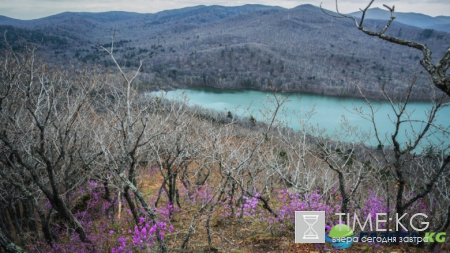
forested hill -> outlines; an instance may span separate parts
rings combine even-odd
[[[404,24],[419,27],[425,29],[433,29],[439,31],[450,32],[450,16],[441,16],[433,17],[426,15],[418,13],[396,13],[395,16],[396,17],[395,21]],[[366,14],[366,18],[371,19],[388,20],[390,17],[390,13],[387,9],[373,8],[368,10]],[[357,12],[351,13],[349,14],[356,17],[361,17],[362,11]]]
[[[302,5],[292,9],[258,5],[245,5],[237,7],[209,6],[198,6],[149,14],[122,12],[90,13],[64,13],[40,19],[26,21],[0,16],[0,32],[7,30],[7,41],[14,46],[22,38],[40,45],[40,52],[51,62],[58,64],[94,64],[113,69],[110,57],[99,49],[99,45],[110,48],[112,35],[115,42],[115,55],[126,68],[136,67],[143,58],[154,55],[144,63],[139,88],[144,89],[159,87],[172,88],[198,86],[211,86],[223,88],[242,88],[269,89],[273,87],[282,91],[297,91],[340,96],[358,96],[356,84],[360,85],[368,96],[379,97],[381,85],[393,95],[402,94],[414,74],[423,69],[419,64],[421,52],[381,41],[361,33],[350,20],[332,18],[326,15],[316,6]],[[424,43],[432,49],[435,60],[439,59],[450,44],[450,34],[432,29],[423,29],[394,21],[387,34]],[[417,84],[418,88],[413,97],[425,99],[430,86],[427,75],[422,74]],[[366,27],[381,30],[386,21],[380,20],[367,20]]]

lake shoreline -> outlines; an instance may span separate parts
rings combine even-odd
[[[182,89],[196,90],[205,89],[216,89],[226,91],[233,91],[231,90],[239,91],[243,91],[248,90],[266,92],[274,92],[274,91],[278,94],[292,94],[301,95],[301,94],[322,96],[336,98],[341,98],[345,99],[347,98],[364,100],[366,97],[369,101],[378,102],[385,102],[389,101],[389,100],[380,96],[369,96],[365,97],[360,95],[345,95],[327,94],[311,92],[303,91],[291,91],[267,89],[252,88],[238,87],[228,88],[212,86],[197,86],[178,86],[172,87],[174,86],[168,87],[166,86],[162,89],[150,89],[145,92],[166,91],[174,91]],[[425,103],[434,101],[430,98],[417,98],[413,97],[408,100],[411,102],[421,102]],[[444,101],[449,102],[450,98],[445,98]],[[396,101],[402,101],[397,98],[392,100]]]

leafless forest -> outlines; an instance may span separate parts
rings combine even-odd
[[[327,212],[327,229],[335,223],[334,212],[356,213],[363,217],[378,212],[401,216],[420,212],[428,215],[429,226],[425,232],[450,232],[450,162],[449,147],[443,144],[449,137],[449,126],[435,125],[436,115],[446,105],[448,89],[439,87],[433,75],[441,75],[439,71],[407,76],[402,82],[399,73],[388,68],[395,58],[387,53],[373,54],[370,42],[403,54],[401,64],[417,63],[416,50],[409,51],[363,34],[354,25],[320,16],[304,28],[320,35],[335,26],[348,26],[348,34],[336,38],[336,44],[321,40],[314,44],[304,44],[303,51],[315,56],[302,63],[294,53],[300,34],[279,31],[283,45],[267,47],[272,37],[259,30],[263,15],[247,16],[255,19],[253,28],[245,27],[241,31],[249,31],[262,42],[249,42],[237,32],[242,16],[233,21],[233,28],[226,28],[227,23],[206,24],[218,34],[200,34],[198,30],[180,25],[173,34],[153,37],[154,47],[139,46],[140,40],[122,28],[109,41],[83,51],[76,47],[71,50],[51,49],[51,44],[37,46],[22,40],[4,44],[0,58],[0,247],[3,252],[174,252],[293,252],[334,250],[327,245],[297,245],[293,243],[294,211],[319,210]],[[376,148],[363,145],[369,137],[344,124],[332,137],[321,137],[321,127],[307,125],[307,118],[298,118],[303,125],[303,131],[294,131],[282,127],[280,107],[286,100],[276,92],[294,82],[280,80],[308,79],[313,68],[317,79],[311,78],[310,85],[323,82],[323,93],[345,89],[364,97],[372,111],[356,113],[372,122],[379,144]],[[147,80],[158,88],[194,85],[199,79],[212,86],[230,87],[246,74],[259,88],[274,90],[274,95],[268,98],[264,122],[251,118],[236,118],[232,115],[188,106],[181,97],[177,102],[161,96],[149,96],[142,93]],[[327,77],[352,78],[353,64],[365,66],[358,75],[366,76],[368,82],[380,83],[389,78],[396,81],[377,86],[376,96],[389,102],[395,115],[392,119],[394,130],[388,144],[378,134],[369,97],[375,97],[362,79],[353,86],[328,83]],[[405,109],[418,93],[428,96],[430,107],[422,127],[409,133],[409,142],[398,142],[399,131],[413,120]],[[449,250],[448,243],[433,242],[416,244],[356,244],[354,250],[361,251],[380,249],[406,251]],[[300,17],[293,18],[296,11],[305,11],[301,9],[292,9],[292,17],[277,9],[262,10],[276,20],[266,26],[283,24],[281,28],[300,25]],[[359,46],[354,56],[330,53],[343,40]],[[64,54],[72,59],[98,62],[92,65],[79,64],[56,66]],[[443,69],[442,83],[448,83],[446,53],[438,50],[436,54],[444,55],[442,64],[431,62],[437,70]],[[448,34],[435,32],[428,46],[448,41]],[[423,219],[402,224],[409,231],[423,224]],[[437,134],[444,136],[441,142],[428,142],[428,137]],[[268,75],[251,76],[249,66]],[[375,65],[370,75],[362,73],[370,63]],[[402,36],[410,31],[414,36],[416,29],[402,27]],[[189,56],[176,53],[187,49],[194,50]],[[386,229],[396,227],[395,222],[386,222]],[[195,66],[200,66],[207,74],[197,73]],[[320,62],[332,62],[337,59],[332,68]],[[211,38],[214,48],[204,46]],[[394,24],[390,33],[399,34]],[[209,64],[214,59],[224,66]],[[392,94],[396,87],[405,92]],[[423,151],[417,152],[418,145],[425,145]],[[50,58],[48,50],[57,50]],[[93,52],[93,59],[85,59]],[[232,37],[229,29],[235,29]],[[349,37],[354,33],[361,37]]]

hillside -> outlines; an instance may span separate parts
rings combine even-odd
[[[384,84],[392,95],[402,94],[413,73],[422,70],[418,62],[421,56],[419,51],[390,44],[360,33],[349,20],[335,19],[326,15],[316,6],[304,5],[291,9],[258,5],[246,5],[237,7],[207,6],[198,6],[152,14],[142,14],[122,12],[92,13],[64,13],[36,20],[24,21],[0,17],[0,25],[8,25],[23,29],[17,35],[23,37],[23,31],[37,32],[65,40],[65,44],[42,45],[41,51],[49,61],[59,65],[70,64],[91,64],[107,67],[111,66],[111,58],[97,46],[110,47],[112,35],[115,42],[115,55],[126,68],[136,67],[140,61],[152,55],[144,64],[139,87],[143,89],[209,86],[228,88],[277,89],[283,91],[306,92],[339,96],[359,96],[355,84],[360,85],[369,97],[380,98],[379,87]],[[432,49],[436,59],[445,51],[450,42],[450,33],[426,30],[394,22],[389,33],[400,37],[425,43]],[[424,99],[429,96],[423,91],[428,90],[429,84],[424,74],[417,83],[421,88],[414,95],[414,99]],[[368,25],[378,29],[384,25],[384,21],[369,21]],[[440,17],[444,22],[446,17]]]
[[[450,17],[446,16],[441,16],[433,17],[426,15],[418,13],[409,13],[395,12],[395,21],[400,23],[425,29],[433,29],[439,31],[450,32]],[[366,14],[366,18],[369,19],[388,20],[390,17],[390,12],[387,10],[379,8],[370,8]],[[361,17],[361,12],[359,11],[348,14],[358,18]]]
[[[379,226],[395,228],[388,236],[431,238],[414,232],[429,225],[431,233],[444,235],[450,231],[449,215],[450,193],[448,186],[450,167],[449,146],[428,138],[441,132],[443,141],[450,138],[449,124],[435,131],[435,121],[416,129],[423,135],[410,134],[411,139],[402,146],[396,133],[385,140],[380,132],[377,148],[366,147],[368,132],[344,124],[331,135],[322,136],[324,125],[313,124],[299,114],[297,119],[305,126],[301,132],[287,129],[282,119],[285,112],[281,107],[288,99],[276,94],[267,97],[264,118],[236,117],[231,113],[211,111],[198,107],[191,107],[179,100],[167,99],[164,94],[152,95],[136,92],[133,82],[119,75],[110,75],[87,66],[76,69],[70,66],[53,67],[33,55],[33,49],[21,48],[0,56],[0,154],[0,252],[16,253],[31,252],[119,253],[138,252],[230,252],[253,253],[282,252],[339,252],[340,244],[313,242],[295,243],[299,233],[298,226],[307,227],[298,217],[296,211],[320,211],[322,223],[314,229],[330,236],[344,213],[366,220],[352,231],[356,240],[346,252],[449,252],[449,243],[414,243],[389,241],[382,235],[371,243],[367,240]],[[392,118],[393,131],[408,131],[402,127],[415,123],[403,109],[397,116]],[[444,104],[436,103],[429,113],[435,115]],[[420,153],[413,152],[419,142],[428,147]],[[402,220],[397,218],[413,213],[411,218]],[[423,218],[414,218],[418,212]]]

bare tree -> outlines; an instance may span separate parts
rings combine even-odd
[[[144,215],[150,218],[151,222],[156,223],[158,219],[156,212],[147,201],[137,186],[137,179],[136,181],[137,170],[141,163],[149,160],[145,153],[149,151],[149,143],[156,136],[165,131],[164,128],[152,127],[152,123],[157,124],[158,122],[155,117],[151,113],[153,104],[149,104],[142,100],[140,96],[135,91],[132,86],[142,67],[143,62],[147,59],[140,61],[138,68],[130,74],[126,73],[114,56],[114,37],[113,35],[110,50],[102,46],[100,48],[106,52],[114,62],[121,77],[118,82],[112,82],[109,87],[110,93],[105,96],[112,96],[113,99],[104,99],[102,109],[106,110],[105,117],[98,119],[97,124],[101,127],[96,129],[97,141],[104,156],[104,163],[102,167],[111,172],[123,182],[123,191],[120,185],[116,184],[123,195],[127,202],[136,224],[139,225],[140,209],[136,204],[140,205],[145,212]],[[159,235],[160,229],[157,228],[156,237],[161,252],[167,252],[167,246],[164,241]],[[133,199],[131,193],[135,195],[136,203]],[[166,118],[162,118],[163,123]]]
[[[408,93],[399,101],[392,99],[383,88],[382,93],[392,110],[393,114],[390,118],[394,127],[392,134],[381,135],[375,117],[376,110],[373,104],[366,98],[365,100],[370,112],[364,112],[359,108],[355,108],[356,113],[371,123],[375,132],[375,137],[378,148],[369,152],[377,163],[375,175],[384,186],[386,194],[386,203],[389,208],[392,198],[395,211],[400,217],[413,208],[418,201],[425,201],[434,216],[430,224],[440,231],[448,229],[448,220],[450,207],[448,187],[448,176],[450,172],[450,157],[448,145],[444,143],[450,135],[449,126],[436,125],[436,118],[439,112],[449,104],[444,102],[445,94],[432,99],[430,107],[425,114],[425,119],[421,119],[408,108],[412,91],[417,80],[416,74],[410,83]],[[407,141],[400,141],[402,134]]]
[[[58,69],[51,71],[48,66],[40,63],[35,54],[36,47],[26,46],[23,53],[19,53],[9,50],[2,59],[2,76],[0,106],[0,122],[1,127],[0,140],[0,165],[2,169],[0,179],[14,188],[21,197],[21,201],[30,217],[24,220],[32,221],[33,213],[37,211],[43,233],[49,244],[55,239],[49,225],[49,220],[53,209],[59,215],[60,219],[66,221],[70,229],[74,229],[82,241],[90,242],[82,225],[71,210],[70,197],[75,188],[86,182],[86,176],[82,170],[93,170],[89,165],[100,156],[90,149],[91,142],[83,128],[84,122],[89,121],[88,106],[94,87],[102,87],[93,80],[100,81],[94,72],[79,74]],[[41,205],[44,200],[49,202],[51,209],[47,210]],[[18,223],[14,225],[20,239],[22,230]]]
[[[24,252],[21,248],[16,245],[5,236],[1,230],[0,231],[0,245],[3,246],[6,251],[12,253],[20,253]]]
[[[333,17],[350,19],[355,22],[357,29],[368,35],[378,37],[386,41],[396,44],[413,48],[422,51],[423,57],[420,61],[420,63],[423,67],[430,75],[434,85],[441,90],[450,96],[450,76],[446,75],[450,65],[450,46],[446,51],[440,60],[435,64],[433,63],[431,51],[426,44],[424,44],[387,35],[386,32],[394,20],[395,18],[395,6],[382,5],[390,11],[390,18],[382,30],[377,32],[368,30],[363,26],[365,19],[366,13],[375,0],[371,0],[367,6],[363,9],[360,9],[362,12],[360,20],[352,16],[340,12],[338,8],[338,0],[336,0],[336,11],[338,15],[333,15],[326,12],[322,9],[324,13]]]
[[[356,157],[358,146],[352,143],[349,144],[332,141],[329,143],[319,140],[318,143],[318,149],[315,155],[326,163],[329,168],[337,174],[339,183],[338,187],[342,198],[341,212],[348,213],[351,200],[357,191],[362,181],[367,175],[368,168],[365,163],[360,161],[361,160]]]
[[[161,185],[155,205],[157,206],[163,192],[166,194],[171,205],[177,204],[181,208],[179,200],[179,179],[186,179],[187,170],[191,163],[197,160],[197,156],[200,151],[200,143],[201,135],[195,134],[194,129],[203,127],[198,125],[194,126],[195,117],[190,113],[185,103],[173,101],[165,104],[163,108],[169,117],[165,125],[166,132],[158,136],[155,141],[151,143],[152,151],[149,155],[157,157],[156,162],[160,171],[163,181]],[[181,180],[189,190],[189,180]]]

